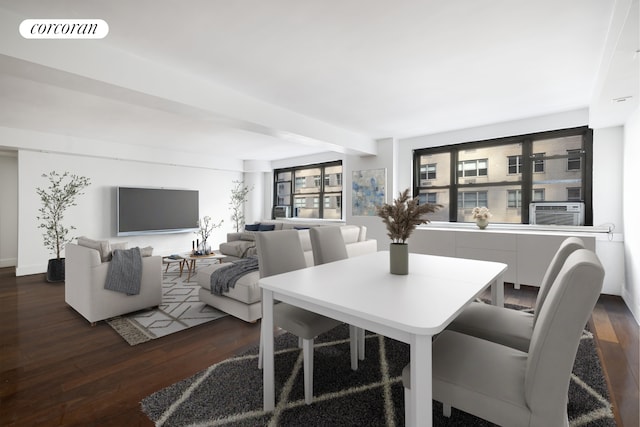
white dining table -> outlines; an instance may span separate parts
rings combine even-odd
[[[502,277],[508,266],[503,263],[419,254],[409,254],[409,275],[394,275],[389,273],[389,252],[382,251],[259,279],[263,295],[262,331],[264,363],[263,367],[264,411],[275,410],[273,300],[282,301],[409,344],[411,371],[411,419],[405,423],[412,426],[432,426],[432,337],[440,332],[471,302],[488,287],[492,287],[492,304],[503,305],[504,293]]]

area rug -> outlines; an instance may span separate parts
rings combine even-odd
[[[239,356],[226,360],[147,397],[141,403],[142,410],[158,426],[404,426],[404,401],[401,371],[410,359],[408,345],[374,334],[366,334],[366,359],[359,362],[359,369],[353,372],[350,368],[348,329],[345,325],[317,338],[314,355],[314,402],[305,406],[303,383],[301,350],[297,348],[297,338],[287,333],[276,338],[275,376],[276,380],[276,410],[268,412],[262,411],[262,371],[257,368],[257,346]],[[585,329],[579,348],[570,385],[568,411],[571,426],[615,426],[606,384],[591,333]],[[492,424],[453,408],[451,419],[442,416],[442,406],[434,400],[433,413],[435,426],[491,426]]]
[[[188,274],[186,270],[180,275],[178,263],[171,263],[168,270],[163,272],[162,290],[163,289],[162,303],[155,309],[141,311],[107,320],[108,324],[131,345],[136,345],[218,319],[228,315],[200,301],[198,294],[200,288],[196,280],[198,270],[207,265],[208,260],[199,260],[195,271],[187,283]]]

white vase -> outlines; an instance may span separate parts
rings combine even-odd
[[[476,221],[477,226],[481,229],[485,229],[488,225],[489,223],[488,219],[477,218]]]

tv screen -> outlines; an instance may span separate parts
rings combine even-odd
[[[187,190],[156,188],[145,188],[117,187],[117,235],[121,236],[143,234],[192,232],[198,230],[197,223],[199,216],[199,195],[197,190]]]

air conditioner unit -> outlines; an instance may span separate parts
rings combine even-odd
[[[584,225],[584,203],[580,202],[536,202],[530,204],[529,213],[529,223],[540,225],[570,225],[575,226]]]
[[[286,218],[290,217],[289,210],[289,206],[275,206],[273,212],[274,219],[275,218]]]

